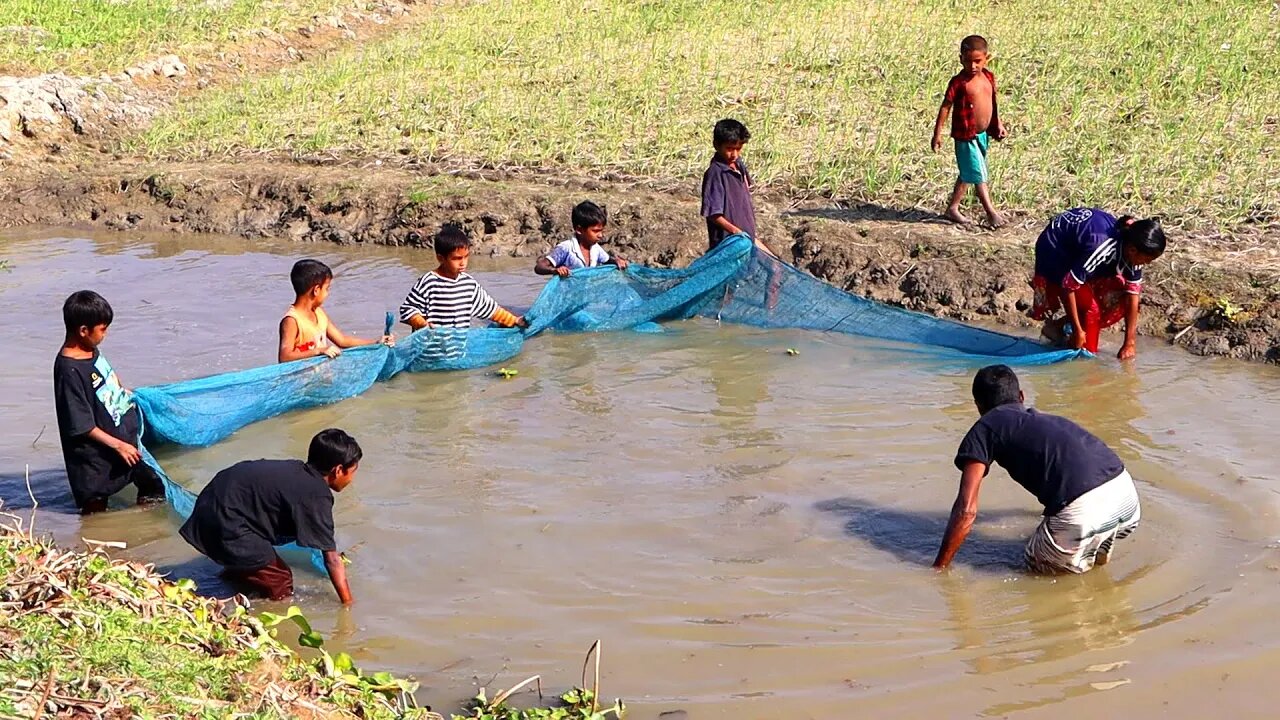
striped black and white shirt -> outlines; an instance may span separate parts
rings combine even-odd
[[[493,319],[500,309],[496,302],[485,291],[471,275],[462,272],[456,279],[451,280],[431,271],[421,276],[399,308],[399,319],[407,323],[414,315],[421,315],[432,325],[438,328],[470,328],[472,318]]]

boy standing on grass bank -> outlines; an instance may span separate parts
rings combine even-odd
[[[444,225],[434,240],[434,248],[439,265],[436,270],[422,275],[399,308],[399,319],[415,330],[426,328],[469,328],[472,318],[488,319],[504,327],[527,327],[528,323],[500,306],[481,288],[476,280],[465,272],[469,262],[471,242],[462,228],[455,225]]]
[[[155,471],[142,460],[138,446],[141,428],[140,413],[108,361],[98,350],[113,319],[113,310],[107,301],[95,292],[84,290],[69,295],[63,306],[65,341],[54,362],[53,375],[55,406],[66,471],[75,503],[83,514],[106,511],[108,498],[132,482],[137,488],[137,505],[145,505],[165,502],[164,485]]]
[[[324,564],[339,599],[345,605],[353,602],[342,559],[334,539],[333,493],[342,492],[353,480],[363,453],[356,440],[340,429],[325,429],[312,438],[306,462],[296,460],[247,460],[220,471],[198,496],[191,516],[180,529],[180,534],[191,546],[222,566],[226,575],[234,582],[277,602],[293,594],[293,573],[274,548],[294,541],[300,546],[323,551]]]
[[[568,277],[573,270],[601,265],[614,265],[620,270],[625,270],[628,264],[626,260],[615,255],[611,255],[600,246],[607,224],[607,213],[604,208],[590,201],[583,201],[573,208],[571,216],[574,237],[559,244],[547,255],[537,260],[534,270],[536,274]]]
[[[751,194],[753,181],[741,154],[751,136],[745,125],[735,119],[721,119],[713,127],[713,145],[715,153],[708,169],[704,172],[701,189],[701,216],[706,219],[709,241],[709,250],[714,250],[726,237],[741,233],[748,235],[762,252],[774,258],[774,253],[757,238],[755,213]]]
[[[278,351],[278,362],[285,362],[323,355],[333,358],[340,354],[342,349],[380,343],[394,346],[394,335],[387,335],[376,341],[347,336],[335,325],[330,322],[326,312],[321,307],[328,297],[333,277],[332,270],[323,262],[312,259],[303,259],[294,264],[289,278],[297,296],[279,325],[280,345]]]
[[[936,118],[931,148],[936,153],[942,145],[942,129],[948,114],[952,114],[951,130],[959,172],[945,217],[957,223],[966,224],[970,222],[959,210],[970,184],[975,187],[975,192],[988,216],[989,223],[994,229],[1003,226],[1005,221],[992,204],[988,184],[987,152],[989,141],[988,131],[993,131],[994,140],[1003,140],[1007,134],[998,113],[995,76],[987,69],[988,55],[987,41],[982,36],[972,35],[962,39],[960,57],[963,70],[950,80]]]

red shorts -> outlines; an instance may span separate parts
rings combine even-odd
[[[291,570],[277,554],[272,562],[266,566],[251,571],[231,570],[226,570],[225,575],[233,582],[256,594],[264,595],[272,601],[278,601],[287,598],[293,594],[293,576]]]
[[[1098,350],[1100,331],[1115,324],[1124,318],[1126,310],[1126,284],[1122,277],[1114,276],[1089,281],[1076,290],[1077,308],[1086,337],[1085,348],[1095,354]],[[1035,320],[1045,320],[1055,316],[1062,307],[1065,294],[1061,286],[1047,281],[1043,276],[1035,275],[1031,283],[1034,293],[1033,305],[1029,315]]]

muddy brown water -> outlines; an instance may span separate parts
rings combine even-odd
[[[664,334],[546,335],[529,341],[506,382],[483,371],[400,376],[344,403],[269,419],[207,449],[160,448],[157,456],[177,481],[196,489],[220,468],[245,458],[299,456],[314,431],[336,425],[356,435],[366,452],[356,483],[335,503],[340,545],[352,548],[354,608],[341,611],[325,579],[299,568],[297,601],[331,642],[367,666],[417,675],[423,700],[447,710],[484,682],[497,690],[537,673],[551,689],[577,682],[585,651],[597,637],[604,641],[602,695],[625,698],[635,719],[682,708],[692,718],[1062,717],[1066,712],[1137,717],[1272,716],[1280,691],[1272,679],[1280,653],[1280,557],[1275,423],[1280,422],[1280,373],[1277,368],[1198,358],[1148,341],[1134,369],[1103,359],[1020,371],[1030,398],[1042,409],[1074,417],[1116,447],[1139,482],[1145,522],[1108,567],[1087,576],[1053,580],[1027,576],[1017,568],[1022,540],[1038,519],[1035,501],[997,469],[985,485],[978,524],[950,574],[928,569],[959,479],[949,459],[975,415],[966,390],[973,369],[931,362],[850,337],[760,330],[696,321],[671,325]],[[117,316],[103,349],[130,387],[267,364],[274,359],[275,325],[291,298],[287,269],[303,253],[323,258],[337,270],[329,313],[346,331],[371,336],[431,258],[423,252],[119,234],[92,238],[53,231],[0,236],[0,307],[6,335],[0,427],[0,495],[11,510],[31,507],[22,476],[27,465],[39,507],[36,525],[69,543],[81,537],[128,542],[127,553],[225,594],[214,567],[179,540],[172,511],[129,509],[82,520],[74,514],[61,465],[48,373],[61,336],[60,303],[75,288],[95,288],[112,302]],[[512,308],[528,307],[542,283],[523,262],[477,259],[471,268],[495,297]]]

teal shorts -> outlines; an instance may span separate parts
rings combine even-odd
[[[987,132],[982,132],[971,140],[955,140],[955,153],[959,171],[959,180],[964,183],[975,184],[987,183],[989,179],[988,167],[986,158],[989,142]]]

